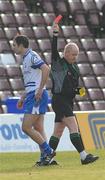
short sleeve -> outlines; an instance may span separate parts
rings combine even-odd
[[[44,62],[39,55],[35,54],[33,54],[31,58],[31,60],[32,66],[30,66],[34,69],[39,68],[44,64],[46,64]]]

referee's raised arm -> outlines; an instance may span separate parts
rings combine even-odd
[[[52,61],[56,61],[58,56],[59,56],[59,54],[57,48],[57,39],[59,32],[59,27],[57,23],[54,23],[52,27],[53,34],[52,45]]]

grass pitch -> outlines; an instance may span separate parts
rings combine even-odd
[[[0,156],[0,180],[48,180],[96,180],[105,180],[105,150],[98,150],[94,151],[90,152],[93,153],[97,155],[101,158],[94,163],[87,165],[81,165],[79,155],[77,152],[57,152],[56,160],[58,161],[60,165],[58,166],[34,167],[34,162],[37,161],[38,157],[39,157],[39,153],[1,153]]]

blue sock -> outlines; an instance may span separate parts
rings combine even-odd
[[[52,150],[49,145],[45,142],[44,143],[40,145],[40,147],[43,151],[45,153],[48,155],[50,155],[52,151]]]
[[[41,152],[40,155],[40,161],[42,161],[45,156],[45,152],[44,154],[43,150],[39,144],[40,152]]]

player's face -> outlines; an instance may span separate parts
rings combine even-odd
[[[18,45],[14,39],[12,47],[13,51],[17,54],[21,54],[21,45],[18,46]]]

